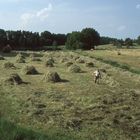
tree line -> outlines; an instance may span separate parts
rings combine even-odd
[[[113,38],[107,37],[102,37],[95,29],[91,28],[85,28],[81,31],[73,31],[72,33],[64,34],[57,34],[46,31],[40,33],[36,32],[24,31],[18,30],[20,31],[6,31],[2,29],[0,29],[0,50],[2,50],[5,46],[9,44],[13,50],[40,50],[44,49],[44,46],[51,46],[51,48],[61,45],[65,45],[66,47],[66,49],[71,49],[73,50],[78,49],[82,49],[87,50],[96,48],[95,47],[95,46],[108,44],[112,44],[117,47],[120,48],[125,45],[128,49],[131,45],[132,47],[134,43],[136,43],[140,45],[140,35],[137,39],[133,40],[129,38],[124,39],[126,40]]]

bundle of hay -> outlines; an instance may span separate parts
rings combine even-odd
[[[81,72],[81,68],[79,66],[75,65],[71,65],[68,70],[70,71],[68,72],[76,73],[80,73]]]
[[[84,65],[87,67],[94,67],[94,63],[92,62],[88,62]]]
[[[34,75],[39,73],[34,66],[29,66],[27,65],[23,67],[21,71],[23,74],[30,75]]]
[[[3,64],[3,68],[7,69],[11,68],[15,68],[14,64],[10,62],[6,62]]]
[[[11,74],[7,79],[6,78],[4,82],[7,84],[16,85],[18,85],[23,83],[23,82],[19,75],[17,74]]]
[[[79,59],[80,57],[79,56],[75,56],[74,59],[75,60]]]
[[[50,59],[46,61],[45,64],[46,67],[54,67],[54,64],[52,60]]]
[[[29,55],[29,58],[33,58],[36,57],[34,53],[33,53]]]
[[[118,50],[117,55],[121,55],[121,51],[120,53]]]
[[[74,64],[72,63],[74,62],[69,62],[71,61],[67,62],[66,61],[65,66],[69,67]]]
[[[4,57],[0,55],[0,60],[5,60],[5,58]]]
[[[25,59],[22,57],[17,57],[16,59],[16,63],[25,63]]]
[[[57,82],[61,82],[61,79],[57,72],[49,72],[43,76],[43,81],[48,82],[55,82],[53,83]]]
[[[63,57],[60,61],[60,63],[64,63],[68,61],[68,59],[64,57],[64,59]]]
[[[19,53],[16,55],[16,59],[20,58],[25,59],[25,56],[23,54]]]
[[[80,58],[75,61],[78,63],[84,63],[86,62],[82,59]]]

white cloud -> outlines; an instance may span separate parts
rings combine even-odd
[[[41,22],[46,20],[48,18],[50,10],[51,12],[52,10],[52,4],[51,3],[48,5],[49,6],[38,11],[28,13],[24,13],[20,16],[21,24],[21,28],[27,28],[25,27],[29,25],[27,24],[31,24],[29,23],[36,21],[41,21]]]
[[[137,4],[136,7],[136,9],[140,9],[140,4]]]
[[[120,26],[116,29],[120,32],[124,31],[126,28],[126,26],[124,25],[122,25]]]

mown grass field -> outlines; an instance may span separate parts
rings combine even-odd
[[[117,51],[104,51],[96,50],[98,51],[76,52],[63,51],[57,52],[37,52],[35,57],[40,59],[42,61],[30,61],[28,53],[24,53],[26,63],[19,63],[15,62],[17,53],[6,54],[2,54],[6,60],[0,60],[0,113],[1,117],[23,128],[31,129],[36,132],[43,133],[44,137],[39,138],[45,140],[58,139],[75,140],[73,139],[88,140],[140,140],[140,75],[120,68],[115,67],[112,65],[101,62],[94,58],[99,58],[113,60],[119,63],[127,63],[131,68],[139,69],[139,62],[140,50],[121,50],[121,55],[117,55]],[[43,81],[43,75],[49,71],[56,71],[63,80],[62,82],[54,83]],[[26,84],[12,85],[3,81],[13,73],[18,73],[21,78]],[[38,70],[39,74],[35,75],[26,75],[22,73],[22,67],[25,65],[33,65]],[[78,73],[71,73],[66,65],[69,60],[82,68],[82,72]],[[92,74],[97,68],[102,69],[102,78],[99,84],[95,84]],[[44,62],[51,57],[54,59],[54,67],[45,67]],[[3,64],[8,61],[15,65],[15,68],[4,68]],[[87,62],[94,62],[94,67],[88,67],[84,64]],[[75,62],[78,57],[86,62],[83,63]],[[0,133],[0,137],[8,134],[4,132]],[[23,134],[23,139],[31,139],[31,137],[25,138]],[[39,139],[38,135],[35,139]],[[2,125],[1,130],[4,130]],[[13,127],[12,129],[8,131],[13,131]]]

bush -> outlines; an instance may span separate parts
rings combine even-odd
[[[27,65],[23,67],[21,72],[24,74],[29,75],[33,75],[38,74],[38,72],[34,66],[27,66]]]
[[[12,49],[10,45],[8,45],[4,47],[2,51],[4,52],[2,53],[9,53],[13,50]]]
[[[73,73],[80,73],[81,72],[81,68],[80,67],[76,65],[71,65],[73,66],[70,66],[68,70]]]
[[[48,72],[48,73],[44,75],[43,80],[46,82],[55,82],[53,83],[57,82],[61,82],[61,79],[57,72]]]

